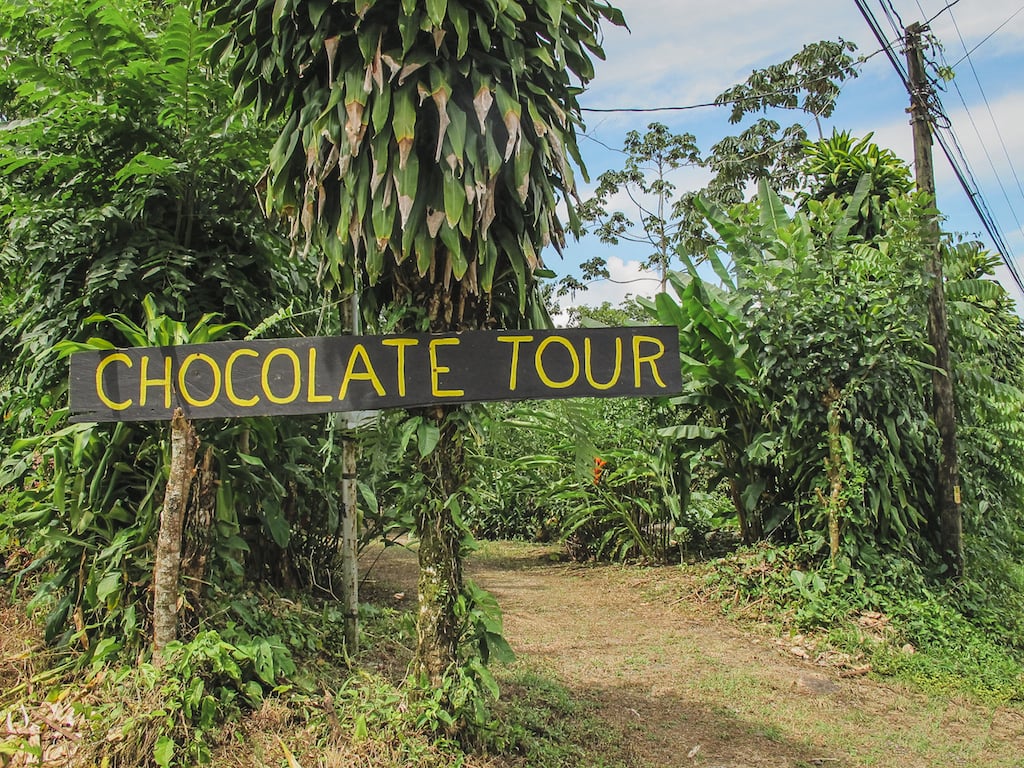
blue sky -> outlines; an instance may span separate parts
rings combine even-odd
[[[606,62],[598,62],[596,77],[581,101],[582,107],[609,108],[675,106],[708,102],[729,86],[745,80],[752,70],[786,59],[808,42],[842,38],[854,42],[863,56],[880,48],[853,0],[619,0],[631,31],[606,27]],[[945,64],[953,65],[975,48],[971,56],[955,66],[955,84],[940,95],[982,195],[1019,266],[1024,269],[1024,187],[1024,0],[868,0],[868,5],[892,40],[895,34],[884,10],[904,24],[936,17],[930,27],[944,47]],[[844,85],[834,117],[823,125],[826,136],[834,126],[860,136],[873,131],[874,140],[910,162],[913,154],[905,88],[887,58],[880,53],[862,64],[860,76]],[[695,134],[703,151],[722,137],[742,129],[728,124],[728,108],[712,108],[680,112],[607,114],[585,113],[588,136],[580,137],[580,146],[592,179],[609,167],[620,167],[622,156],[601,145],[620,148],[627,130],[643,130],[652,120],[667,124],[674,132]],[[614,279],[637,281],[622,285],[610,282],[597,283],[575,297],[574,303],[618,302],[627,293],[649,293],[657,286],[640,269],[643,249],[606,246],[591,237],[570,244],[563,260],[551,251],[545,259],[558,274],[576,273],[579,262],[599,254],[608,260]],[[936,143],[937,203],[947,219],[945,229],[973,235],[995,249]],[[703,186],[705,176],[699,169],[682,169],[674,180],[679,191]],[[818,129],[800,112],[774,115],[783,125],[801,121],[813,137]],[[1020,303],[1024,299],[1006,276],[1003,282]]]

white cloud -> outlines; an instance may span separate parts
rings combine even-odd
[[[720,0],[711,4],[703,0],[622,0],[621,7],[631,31],[606,26],[604,46],[608,60],[597,63],[597,75],[585,100],[587,106],[600,107],[682,105],[707,101],[729,86],[745,79],[753,69],[788,58],[806,43],[841,38],[855,42],[862,54],[871,54],[879,45],[853,2],[831,0]],[[960,8],[955,6],[937,16],[931,28],[945,46],[950,64],[976,45],[1020,9],[1017,0],[988,0]],[[982,45],[974,55],[980,59],[1018,52],[1024,37],[1024,13],[1019,14]],[[921,6],[928,15],[936,15],[946,4],[946,0],[899,0],[894,3],[900,17],[892,16],[896,26],[922,20]],[[884,33],[891,38],[897,36],[888,20],[876,9]],[[883,56],[876,56],[879,66],[889,67]]]
[[[859,55],[874,54],[880,46],[854,3],[844,0],[617,0],[632,31],[605,27],[606,62],[597,62],[597,75],[580,101],[584,107],[616,108],[690,105],[706,102],[726,88],[745,79],[753,69],[786,59],[807,43],[840,37],[857,43]],[[894,0],[870,5],[888,39],[896,41],[899,60],[899,27],[935,17],[930,29],[944,46],[944,62],[952,66],[971,50],[971,59],[956,66],[956,82],[969,105],[969,116],[951,85],[942,98],[986,201],[1014,246],[1021,240],[1010,235],[1024,216],[1024,196],[1010,166],[1022,165],[1016,174],[1024,180],[1024,83],[1016,76],[1024,66],[1024,17],[1019,0],[973,0],[950,5],[948,0]],[[906,91],[886,57],[878,53],[864,63],[859,78],[845,83],[832,124],[860,136],[873,131],[875,141],[909,161],[913,158]],[[585,113],[589,136],[612,147],[612,151],[582,137],[579,144],[594,178],[605,169],[622,167],[622,156],[616,153],[627,130],[643,131],[649,122],[665,122],[674,133],[694,133],[703,152],[724,136],[743,129],[728,125],[726,109],[711,109],[649,113]],[[936,165],[939,203],[954,230],[978,232],[982,227],[936,145]],[[567,249],[566,266],[599,255],[616,254],[625,264],[646,254],[594,244],[590,238]],[[814,135],[814,121],[799,113],[772,115],[781,121],[800,122]],[[702,186],[705,180],[695,172],[676,184],[680,191]],[[980,80],[1006,147],[1004,152],[977,84]],[[993,165],[1009,195],[1004,196],[994,176]],[[621,210],[633,213],[623,200]],[[970,121],[977,123],[980,140]],[[893,9],[891,20],[883,11]],[[822,126],[827,136],[832,126]]]
[[[568,320],[568,308],[573,307],[586,306],[599,307],[606,301],[617,307],[629,296],[640,296],[651,298],[658,292],[660,279],[657,273],[644,268],[640,261],[626,260],[617,256],[609,256],[606,263],[611,279],[592,282],[583,291],[577,291],[574,295],[561,298],[559,302],[563,311],[552,318],[557,326],[564,326]]]

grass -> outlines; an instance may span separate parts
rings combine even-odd
[[[468,749],[429,718],[429,703],[412,699],[403,680],[413,650],[411,611],[370,607],[363,611],[364,651],[349,670],[342,655],[322,653],[335,634],[321,609],[313,603],[291,613],[245,603],[266,627],[312,650],[310,658],[295,657],[300,672],[316,668],[315,685],[267,691],[261,705],[241,709],[204,735],[217,768],[364,768],[459,768],[621,768],[652,764],[643,749],[675,750],[681,764],[716,766],[726,753],[738,764],[765,753],[788,756],[791,765],[813,765],[818,756],[842,757],[846,767],[875,766],[1024,768],[1019,751],[1006,746],[1020,736],[1024,711],[999,683],[1016,662],[1000,657],[997,643],[983,644],[977,633],[930,605],[906,605],[925,627],[936,623],[944,629],[927,638],[921,629],[903,624],[898,613],[876,639],[850,621],[832,635],[823,630],[806,640],[848,649],[872,646],[872,664],[885,653],[894,655],[885,686],[859,678],[842,684],[844,694],[818,696],[800,693],[795,683],[800,666],[775,675],[760,651],[744,654],[742,648],[769,648],[768,656],[799,664],[767,643],[764,625],[748,625],[755,632],[741,636],[719,619],[701,618],[703,634],[684,634],[668,622],[668,632],[631,636],[629,646],[609,645],[602,654],[622,652],[623,679],[582,684],[573,671],[530,657],[492,669],[501,687],[500,699],[490,703],[491,728]],[[700,581],[678,570],[614,568],[572,572],[572,584],[625,593],[661,605],[678,603],[679,590]],[[22,698],[32,715],[49,700],[73,703],[96,714],[124,695],[111,668],[105,683],[69,677],[34,688],[34,699]],[[496,548],[486,554],[507,559],[511,570],[537,563],[533,548],[516,558],[516,549]],[[85,741],[108,736],[111,724],[91,731],[84,719],[74,726]],[[791,595],[774,620],[783,633],[793,615]],[[922,644],[913,655],[899,650],[911,635]],[[139,768],[155,765],[151,755],[136,755]],[[305,622],[321,624],[315,635],[304,636]],[[703,744],[691,761],[682,759],[692,747]],[[958,648],[964,653],[959,667],[950,663]],[[696,612],[684,617],[697,625]],[[576,680],[570,688],[558,678]]]
[[[907,683],[929,693],[945,696],[967,695],[982,706],[1024,702],[1024,645],[1008,646],[986,629],[975,624],[957,609],[955,596],[911,577],[899,588],[877,588],[861,576],[837,578],[823,569],[825,589],[799,590],[789,576],[796,566],[776,549],[770,562],[762,550],[752,550],[698,567],[704,577],[703,595],[719,600],[725,613],[742,622],[770,623],[779,634],[803,632],[811,636],[820,651],[829,649],[870,665],[874,675]],[[879,616],[878,625],[865,628],[861,620],[868,614]]]
[[[620,745],[613,739],[607,727],[597,716],[593,704],[577,697],[547,674],[521,661],[501,671],[498,676],[502,686],[502,696],[495,711],[502,725],[499,741],[504,755],[520,757],[526,766],[543,766],[547,768],[586,768],[625,768],[625,758],[616,756]]]

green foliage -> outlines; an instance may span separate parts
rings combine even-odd
[[[544,766],[548,768],[570,768],[574,766],[610,767],[626,764],[613,757],[616,745],[605,724],[595,717],[593,705],[537,671],[519,664],[500,675],[503,688],[510,694],[498,705],[500,728],[494,743],[503,753],[521,755],[526,765]]]
[[[476,534],[488,538],[566,539],[571,553],[576,558],[643,559],[658,561],[678,559],[681,545],[700,544],[707,522],[686,504],[690,480],[673,449],[653,434],[662,415],[658,407],[641,401],[583,400],[491,408],[482,443],[475,452],[474,471],[483,481],[466,516]],[[545,445],[544,453],[537,453],[537,444]]]
[[[9,112],[17,117],[0,134],[0,266],[0,350],[7,361],[0,397],[5,418],[0,437],[33,429],[37,413],[60,405],[66,377],[53,351],[58,341],[82,339],[83,321],[94,312],[137,312],[139,297],[152,293],[158,311],[195,321],[209,309],[252,325],[272,311],[277,295],[306,295],[303,276],[284,261],[286,250],[259,216],[250,191],[258,172],[254,163],[266,146],[260,131],[229,114],[230,91],[219,72],[208,65],[206,50],[215,34],[199,25],[186,4],[159,8],[147,3],[67,5],[57,1],[0,4],[0,26],[12,31],[5,43],[4,83],[12,89]]]
[[[568,320],[567,327],[625,327],[644,323],[648,316],[635,298],[627,296],[625,300],[617,306],[613,306],[611,302],[605,301],[599,306],[575,305],[567,309]]]
[[[452,0],[425,5],[401,0],[373,3],[260,2],[217,2],[219,18],[232,25],[220,48],[230,57],[237,96],[264,117],[283,117],[284,126],[271,152],[265,199],[266,210],[281,213],[291,224],[292,237],[320,247],[321,282],[350,291],[359,282],[382,290],[364,295],[364,311],[371,313],[411,295],[413,306],[426,307],[433,329],[512,324],[528,314],[542,247],[564,243],[564,231],[554,209],[559,197],[568,207],[570,229],[577,229],[572,162],[580,163],[575,134],[580,121],[575,81],[585,85],[593,75],[591,56],[601,57],[599,21],[623,24],[619,11],[595,0],[479,4]]]
[[[37,436],[16,441],[0,469],[0,487],[10,487],[10,513],[0,516],[0,530],[19,539],[34,558],[18,579],[37,571],[35,604],[47,612],[46,639],[69,647],[76,640],[85,650],[76,663],[87,665],[103,642],[117,637],[117,649],[133,655],[146,646],[153,547],[169,459],[168,435],[161,425],[120,423],[112,425],[86,423],[55,429],[66,413],[62,409]],[[199,435],[212,452],[212,471],[219,484],[207,503],[194,494],[190,505],[186,555],[208,556],[211,571],[238,580],[249,570],[269,579],[316,581],[334,565],[339,518],[334,489],[340,477],[340,462],[321,459],[322,437],[315,446],[304,432],[314,425],[298,420],[247,419],[228,425],[203,423]],[[89,323],[113,325],[130,344],[156,346],[213,341],[231,332],[239,324],[216,324],[208,314],[191,326],[158,313],[154,299],[148,296],[142,301],[145,324],[139,325],[123,314],[92,316]],[[66,342],[59,346],[63,355],[82,349],[111,348],[112,342],[93,337],[87,342]],[[186,613],[200,615],[201,584],[186,585]],[[208,530],[201,530],[195,520],[203,503],[210,504]]]
[[[798,123],[786,127],[766,115],[745,126],[738,134],[725,137],[703,154],[691,134],[672,134],[663,123],[649,123],[646,133],[627,132],[622,151],[627,156],[622,169],[602,173],[595,194],[580,207],[580,217],[604,242],[615,245],[621,240],[648,244],[652,250],[645,264],[660,271],[664,292],[666,273],[678,253],[695,261],[703,259],[714,245],[699,200],[704,199],[726,208],[742,201],[751,182],[770,179],[775,190],[797,189],[801,180],[801,167],[805,160],[807,131]],[[817,118],[831,116],[843,81],[857,76],[852,43],[841,40],[812,43],[785,61],[752,72],[748,79],[716,96],[715,103],[733,106],[729,122],[740,123],[749,114],[774,110],[798,110]],[[671,172],[688,165],[705,167],[712,177],[703,189],[689,191],[677,196]],[[605,261],[597,257],[582,264],[582,281],[608,277]],[[633,213],[608,209],[608,202],[615,194],[627,194],[639,217],[638,228],[631,219]],[[583,282],[572,277],[562,280],[560,294],[583,288]]]
[[[646,257],[645,266],[656,270],[664,278],[670,266],[675,249],[685,232],[682,222],[670,220],[670,216],[676,203],[675,186],[670,179],[671,173],[681,167],[700,164],[699,152],[692,134],[672,135],[663,123],[650,123],[644,135],[635,130],[627,133],[623,147],[626,159],[622,170],[607,171],[601,174],[593,196],[580,207],[580,220],[596,224],[595,232],[603,243],[617,245],[622,241],[644,244],[652,249]],[[608,211],[609,198],[624,191],[636,204],[640,215],[639,228],[622,211]],[[584,265],[584,279],[609,276],[602,260],[593,270]],[[582,283],[563,281],[562,291],[582,289]]]
[[[35,603],[47,612],[45,639],[69,644],[76,636],[90,652],[81,660],[87,663],[95,646],[89,642],[93,636],[122,638],[120,642],[135,650],[145,643],[146,588],[153,564],[148,544],[155,534],[167,447],[152,429],[134,430],[124,423],[110,429],[84,423],[14,444],[15,454],[4,462],[0,486],[21,487],[11,494],[11,516],[0,521],[34,556],[27,572],[41,571]]]
[[[857,186],[866,175],[870,176],[871,191],[862,201],[857,223],[852,232],[868,240],[882,233],[884,209],[888,201],[911,192],[913,184],[908,167],[890,150],[881,148],[870,141],[871,134],[855,140],[850,133],[834,131],[829,139],[807,144],[801,172],[805,175],[804,183],[809,191],[803,194],[803,206],[811,200],[823,201],[830,196],[837,197],[849,196],[855,193]]]
[[[764,459],[765,436],[762,427],[765,405],[763,396],[756,383],[757,360],[746,335],[742,305],[746,298],[711,285],[702,280],[691,263],[690,275],[671,274],[668,279],[679,299],[678,304],[666,294],[659,294],[655,302],[641,301],[661,322],[679,327],[684,390],[676,402],[695,415],[691,422],[664,428],[661,433],[665,438],[682,441],[684,459],[691,467],[705,460],[712,472],[727,479],[742,533],[747,539],[760,537],[765,529],[760,514],[761,497],[768,482]],[[721,262],[712,254],[711,263],[728,284],[732,281]]]
[[[930,504],[932,432],[925,399],[927,351],[923,341],[923,320],[917,312],[923,289],[917,252],[916,210],[906,198],[888,204],[887,240],[867,244],[850,234],[869,188],[862,182],[848,199],[814,203],[791,219],[776,196],[763,184],[757,207],[736,208],[732,217],[706,203],[703,208],[728,250],[736,275],[735,284],[719,262],[713,262],[727,289],[710,288],[697,272],[673,280],[679,303],[662,294],[650,308],[662,321],[679,325],[687,387],[678,403],[689,409],[690,418],[663,433],[683,441],[692,455],[710,449],[731,489],[745,539],[804,537],[819,547],[827,545],[829,508],[823,497],[831,492],[826,459],[846,476],[840,526],[844,551],[857,562],[869,562],[878,549],[922,548],[921,535]],[[828,448],[829,412],[838,416],[836,447]]]
[[[819,651],[841,651],[881,675],[890,675],[943,694],[965,692],[992,704],[1024,700],[1024,653],[1019,634],[1013,639],[993,634],[990,627],[967,618],[964,608],[976,588],[969,584],[938,587],[931,585],[919,566],[901,557],[885,556],[866,569],[855,566],[848,558],[841,558],[835,567],[815,565],[815,554],[804,546],[769,547],[762,545],[713,563],[705,578],[705,589],[726,607],[753,605],[762,617],[778,622],[784,629],[810,634],[810,642],[817,642]]]
[[[853,43],[840,39],[836,41],[823,41],[806,45],[796,54],[784,61],[753,72],[746,81],[727,90],[716,98],[716,103],[733,105],[729,121],[738,124],[746,114],[771,108],[797,109],[816,117],[828,117],[832,115],[842,82],[857,76],[855,61],[850,55],[857,49]]]
[[[460,744],[444,733],[443,727],[438,727],[437,713],[440,709],[433,699],[411,698],[394,684],[381,676],[366,672],[351,677],[334,694],[335,710],[342,732],[350,734],[354,751],[364,750],[374,765],[400,766],[411,765],[439,768],[463,765],[466,757]]]
[[[264,647],[261,643],[239,646],[226,642],[214,631],[202,632],[188,643],[174,642],[167,645],[164,655],[165,664],[159,668],[147,663],[118,669],[103,682],[112,691],[119,691],[112,703],[92,710],[89,715],[97,728],[105,731],[104,738],[95,740],[96,759],[110,765],[154,766],[164,768],[210,763],[210,740],[219,725],[238,713],[240,707],[252,708],[262,701],[264,686],[274,684],[264,660]]]
[[[304,254],[317,247],[320,285],[350,293],[358,290],[366,326],[438,332],[490,327],[543,326],[549,324],[536,280],[543,273],[540,252],[551,243],[560,249],[565,233],[555,209],[560,201],[567,206],[570,230],[576,230],[574,165],[581,165],[575,132],[581,121],[577,95],[594,74],[591,56],[603,56],[599,40],[601,20],[623,25],[621,12],[598,0],[543,0],[528,3],[416,2],[327,3],[304,0],[219,0],[207,3],[229,28],[216,52],[230,63],[238,101],[283,124],[270,154],[264,194],[265,212],[281,214]],[[416,672],[439,684],[458,661],[461,555],[464,544],[465,439],[474,420],[469,410],[438,407],[415,417],[420,458],[401,491],[412,510],[422,559]],[[460,709],[458,699],[444,692],[441,701]]]

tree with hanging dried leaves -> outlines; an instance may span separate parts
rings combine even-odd
[[[231,57],[238,96],[266,119],[280,119],[283,128],[271,154],[263,192],[266,210],[290,220],[292,237],[303,253],[317,254],[323,288],[351,292],[360,284],[362,313],[372,321],[385,309],[402,330],[452,331],[476,328],[520,328],[545,324],[546,315],[536,287],[544,246],[562,247],[566,235],[555,206],[565,203],[569,230],[576,231],[574,165],[582,167],[575,135],[581,123],[577,96],[594,74],[591,56],[601,57],[600,23],[624,24],[620,11],[596,0],[235,0],[218,8],[218,20],[231,21],[232,31],[219,50]],[[422,415],[419,443],[423,484],[429,490],[416,513],[421,565],[417,668],[421,676],[436,683],[458,655],[462,531],[453,499],[466,479],[462,448],[467,414],[439,406]]]

